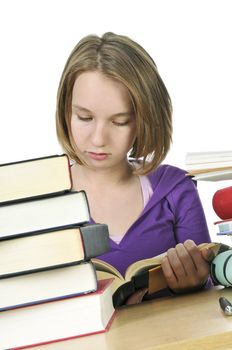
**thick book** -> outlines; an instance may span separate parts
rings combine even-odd
[[[232,179],[232,151],[219,151],[217,152],[190,152],[186,154],[186,170],[188,171],[188,175],[193,176],[194,180],[211,181],[217,181],[228,180]]]
[[[0,313],[0,326],[1,332],[0,339],[1,349],[17,349],[49,343],[107,331],[113,319],[115,310],[112,303],[112,299],[111,286],[112,280],[99,281],[96,293],[90,293],[80,296],[54,301],[39,304],[6,311]]]
[[[27,201],[19,202],[7,205],[0,206],[0,240],[18,236],[32,232],[46,230],[52,228],[64,227],[68,225],[80,225],[89,222],[90,216],[89,208],[86,193],[83,191],[65,193],[65,194],[40,198]]]
[[[73,264],[101,255],[109,250],[109,234],[107,225],[103,224],[95,224],[78,227],[68,227],[64,229],[39,233],[2,241],[0,243],[0,278],[4,278],[34,271],[40,271],[46,269]]]
[[[0,311],[3,311],[20,307],[49,301],[62,299],[96,291],[97,287],[97,280],[95,268],[89,260],[88,262],[83,262],[79,264],[38,272],[15,276],[15,277],[0,279]]]
[[[97,276],[99,280],[106,278],[114,277],[114,280],[112,288],[113,296],[113,303],[115,308],[116,308],[124,304],[128,298],[130,296],[137,290],[141,288],[148,288],[148,294],[152,294],[168,287],[162,271],[161,265],[162,259],[166,256],[166,252],[152,258],[140,260],[130,265],[127,269],[123,277],[118,270],[114,267],[106,262],[96,258],[93,258],[92,261],[94,264],[97,272]],[[204,243],[199,245],[199,249],[209,248],[213,249],[213,250],[216,255],[220,247],[221,243]]]
[[[72,184],[71,180],[69,160],[67,155],[63,154],[25,160],[17,162],[1,164],[0,167],[0,203],[11,202],[11,201],[20,200],[37,196],[41,196],[54,193],[62,193],[71,189]]]

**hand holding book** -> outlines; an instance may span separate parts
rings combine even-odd
[[[144,288],[147,288],[147,293],[150,295],[156,292],[168,287],[167,281],[164,276],[163,271],[161,265],[163,260],[167,255],[166,251],[165,253],[159,255],[152,258],[137,261],[129,266],[126,271],[125,276],[122,276],[118,270],[111,265],[99,259],[95,258],[92,259],[97,271],[97,275],[99,280],[106,278],[114,278],[112,289],[114,306],[118,307],[124,304],[128,298],[132,296],[135,292]],[[202,243],[198,247],[202,252],[204,248],[208,249],[212,249],[215,255],[216,255],[221,245],[220,243]],[[140,297],[138,294],[135,299]]]

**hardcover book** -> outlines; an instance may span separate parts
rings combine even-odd
[[[97,280],[95,268],[89,260],[76,265],[72,265],[34,273],[25,274],[8,278],[0,279],[0,311],[3,311],[29,305],[36,304],[48,301],[63,299],[69,297],[84,294],[91,292],[96,291],[97,287]]]
[[[71,180],[69,161],[67,155],[63,154],[64,155],[57,155],[20,161],[18,162],[2,164],[0,166],[0,203],[3,203],[17,200],[28,199],[32,197],[64,192],[70,190],[72,185]]]
[[[0,240],[12,237],[11,238],[32,232],[46,230],[52,228],[53,229],[70,225],[80,225],[89,222],[90,218],[89,208],[87,198],[84,191],[77,192],[70,192],[62,195],[47,197],[0,206]]]
[[[1,328],[0,339],[1,349],[19,349],[30,346],[42,345],[46,343],[78,337],[95,333],[105,332],[109,328],[115,311],[112,302],[111,284],[113,280],[105,280],[98,283],[98,288],[96,292],[61,300],[48,302],[21,308],[0,312],[0,330]]]
[[[193,180],[215,181],[228,180],[232,179],[232,151],[220,151],[216,152],[212,151],[213,152],[188,152],[186,155],[186,170],[188,171],[188,175],[193,176]]]
[[[28,272],[44,270],[45,269],[77,263],[107,252],[109,248],[109,234],[107,225],[101,224],[95,224],[78,227],[68,227],[64,229],[57,230],[28,235],[23,237],[19,237],[14,239],[4,240],[0,242],[0,278],[4,278]]]
[[[111,265],[97,258],[93,258],[92,261],[94,264],[97,271],[97,276],[99,280],[106,278],[114,277],[114,280],[112,288],[113,296],[113,303],[115,308],[116,308],[124,304],[129,296],[131,295],[137,290],[141,288],[148,288],[148,294],[152,294],[167,287],[166,281],[162,272],[161,264],[162,260],[166,255],[166,251],[165,253],[159,255],[152,258],[140,260],[130,265],[127,269],[123,277],[118,270]],[[220,247],[221,243],[204,243],[199,245],[199,249],[209,248],[213,249],[213,250],[216,255]]]

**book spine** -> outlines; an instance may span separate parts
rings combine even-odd
[[[113,295],[113,304],[114,308],[117,308],[123,305],[130,296],[135,292],[135,288],[133,283],[134,282],[130,281],[123,284],[117,289]]]
[[[83,243],[83,247],[86,261],[87,260],[107,252],[110,248],[109,243],[109,235],[108,226],[104,224],[89,224],[91,225],[86,225],[79,228],[81,233]]]
[[[28,159],[12,162],[0,164],[0,167],[5,166],[13,165],[18,164],[30,162],[34,161],[38,161],[52,158],[63,157],[67,157],[68,160],[68,158],[67,154],[63,154],[57,155],[58,154],[54,155],[53,155],[41,157]]]

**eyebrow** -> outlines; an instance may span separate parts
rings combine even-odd
[[[131,116],[135,113],[132,111],[127,111],[123,112],[119,112],[112,115],[111,117],[127,116]],[[77,109],[82,112],[85,112],[93,114],[94,113],[90,110],[86,108],[79,105],[74,104],[73,103],[72,108]]]

